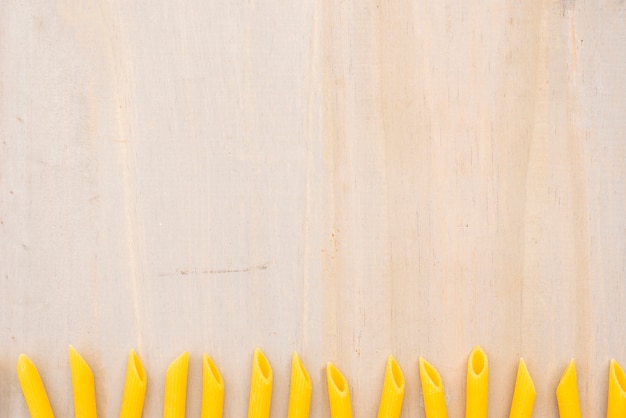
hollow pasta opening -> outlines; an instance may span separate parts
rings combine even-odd
[[[271,366],[270,366],[269,362],[265,356],[261,351],[257,349],[255,353],[255,359],[260,371],[262,375],[265,379],[270,379],[272,374]]]
[[[205,364],[207,365],[210,373],[213,378],[217,383],[219,386],[223,386],[223,379],[221,375],[221,374],[212,360],[209,356],[205,354],[204,359]]]
[[[137,354],[131,349],[130,358],[130,364],[135,375],[142,384],[146,384],[146,374],[142,364]]]
[[[441,379],[438,373],[434,367],[431,364],[424,360],[423,362],[423,366],[427,376],[433,385],[437,387],[438,389],[442,389],[442,384]]]
[[[613,361],[613,368],[617,382],[622,392],[622,393],[626,392],[626,375],[623,370],[620,366],[616,361]]]
[[[294,356],[294,360],[297,366],[297,369],[299,372],[305,379],[309,386],[311,386],[311,381],[310,377],[303,364],[300,358],[299,358],[296,353]]]
[[[392,358],[390,359],[392,376],[395,387],[399,390],[404,387],[404,377],[402,372],[396,360]]]
[[[472,371],[475,375],[480,375],[483,371],[485,367],[486,360],[485,355],[483,351],[479,349],[475,349],[472,353],[470,362]]]
[[[344,393],[347,387],[347,383],[344,377],[334,365],[330,364],[328,365],[330,378],[333,385],[334,385],[338,392]]]

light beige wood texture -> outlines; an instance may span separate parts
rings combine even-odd
[[[371,417],[377,410],[387,354],[394,353],[404,371],[408,388],[402,417],[423,417],[417,358],[425,355],[442,373],[451,417],[463,417],[466,360],[473,345],[482,344],[490,360],[490,416],[507,416],[519,357],[524,356],[538,389],[535,417],[557,417],[556,384],[571,357],[576,358],[583,414],[591,418],[605,415],[609,358],[626,363],[626,2],[614,0],[520,1],[158,1],[152,0],[4,1],[0,8],[0,416],[27,417],[14,367],[19,353],[26,352],[38,366],[58,417],[73,416],[67,347],[71,342],[94,369],[100,417],[118,416],[128,349],[137,348],[149,376],[144,417],[161,415],[166,366],[185,349],[191,353],[187,416],[200,416],[201,354],[208,351],[222,372],[226,383],[225,416],[245,417],[253,348],[262,347],[274,369],[273,417],[286,416],[291,353],[298,350],[313,379],[312,417],[329,417],[324,366],[333,360],[349,380],[356,417]]]

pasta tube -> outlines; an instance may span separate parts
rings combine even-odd
[[[350,394],[348,384],[345,378],[337,368],[331,363],[327,363],[327,378],[329,398],[331,418],[352,418],[352,413]]]
[[[70,344],[69,349],[69,356],[73,390],[75,418],[97,418],[96,406],[95,385],[93,373],[88,365],[76,350]]]
[[[378,414],[378,418],[399,418],[402,406],[405,389],[405,383],[403,373],[395,359],[390,355],[387,360],[384,382]]]
[[[269,362],[259,348],[256,348],[254,353],[249,400],[248,418],[268,418],[270,414],[271,401],[273,378],[271,366]]]
[[[486,418],[488,409],[488,360],[486,355],[480,346],[475,346],[469,357],[468,362],[466,386],[466,418]]]
[[[292,360],[292,365],[290,391],[288,413],[288,418],[308,418],[309,416],[312,392],[312,385],[311,380],[303,364],[298,355],[294,352]]]
[[[447,412],[442,381],[440,376],[436,369],[422,357],[420,357],[419,362],[421,384],[423,397],[425,408],[425,413],[427,418],[447,418]]]
[[[610,363],[609,378],[608,403],[607,414],[607,418],[622,418],[626,416],[626,376],[623,370],[615,359],[611,359]]]
[[[141,361],[133,349],[129,354],[128,361],[125,385],[120,415],[120,418],[141,418],[144,402],[147,384],[147,376]]]
[[[529,418],[532,416],[532,412],[536,395],[534,384],[523,359],[520,359],[513,398],[510,413],[510,418]]]
[[[41,378],[35,366],[26,355],[22,354],[18,357],[17,370],[18,377],[26,403],[32,418],[55,418],[50,404]]]
[[[164,418],[184,418],[185,416],[188,367],[188,360],[189,356],[187,352],[184,352],[171,363],[167,370],[166,377],[164,401]]]
[[[223,414],[224,394],[224,385],[222,376],[210,357],[206,354],[203,355],[203,380],[202,401],[201,418],[221,418]]]
[[[576,369],[574,360],[572,359],[562,376],[556,390],[556,394],[558,403],[559,415],[562,418],[582,418],[577,385]]]

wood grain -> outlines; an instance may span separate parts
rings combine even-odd
[[[450,416],[463,416],[467,357],[474,344],[482,344],[490,359],[490,416],[508,415],[518,358],[525,358],[538,392],[534,415],[557,417],[556,385],[570,358],[576,358],[582,411],[586,417],[605,416],[609,358],[626,363],[626,336],[621,323],[626,314],[626,117],[626,4],[620,0],[442,1],[195,1],[101,0],[0,3],[0,416],[27,417],[15,371],[18,354],[25,351],[38,367],[57,416],[73,415],[67,345],[72,343],[94,370],[99,416],[112,417],[119,413],[128,349],[136,348],[147,370],[148,386],[144,416],[161,415],[166,366],[184,350],[190,351],[187,415],[199,416],[203,352],[208,352],[222,372],[226,387],[225,416],[245,415],[254,346],[262,347],[274,370],[273,417],[287,414],[290,356],[297,349],[313,380],[312,417],[329,417],[324,368],[332,360],[348,378],[356,418],[377,412],[387,356],[392,352],[405,372],[407,390],[402,417],[424,416],[416,361],[421,354],[437,367],[444,382]]]

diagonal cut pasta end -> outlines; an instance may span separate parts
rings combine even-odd
[[[84,359],[75,349],[71,344],[69,347],[69,352],[70,366],[72,374],[72,379],[82,379],[89,378],[94,379],[91,369]]]
[[[568,365],[561,378],[557,387],[556,392],[560,418],[581,418],[580,404],[578,394],[576,370],[574,359],[572,359]]]
[[[138,356],[135,351],[131,349],[128,356],[127,371],[122,403],[120,414],[120,418],[141,418],[143,409],[147,384],[147,376],[144,368]]]
[[[268,360],[262,351],[258,348],[256,348],[254,354],[254,361],[253,366],[254,368],[264,380],[268,381],[272,381],[273,379],[272,369],[270,364]]]
[[[436,368],[422,357],[420,357],[419,360],[420,376],[423,388],[427,387],[429,392],[443,392],[443,387],[441,378]]]
[[[349,395],[349,388],[346,379],[336,366],[329,362],[327,364],[327,378],[329,389],[329,391],[332,387],[333,392],[343,397]]]
[[[188,368],[189,355],[188,352],[184,352],[176,358],[169,366],[167,370],[167,374],[166,378],[173,375],[178,372],[184,370],[185,372]]]
[[[477,345],[478,346],[474,347],[470,355],[468,363],[468,373],[477,378],[488,373],[488,362],[487,355],[481,347]]]
[[[527,367],[522,357],[520,360],[518,371],[518,377],[521,381],[522,382],[528,384],[529,388],[532,389],[532,394],[536,396],[536,392],[534,383],[531,377]]]
[[[622,418],[626,416],[626,375],[621,367],[615,359],[611,359],[609,373],[609,387],[608,394],[607,417],[609,418]]]
[[[185,416],[188,369],[188,361],[189,357],[188,352],[182,352],[170,365],[167,370],[164,400],[164,418],[180,418]]]
[[[139,357],[135,351],[131,349],[129,354],[128,363],[128,370],[131,374],[134,380],[141,386],[145,387],[147,383],[147,376],[145,370],[141,361]]]
[[[403,373],[399,365],[393,355],[390,355],[387,360],[386,370],[385,375],[385,380],[390,382],[390,386],[398,393],[404,393],[405,387],[405,381]]]
[[[327,379],[331,418],[352,418],[352,413],[351,402],[348,382],[338,368],[328,361],[326,370],[327,372]]]
[[[536,392],[534,384],[523,359],[520,358],[516,380],[515,388],[511,407],[510,418],[531,418],[534,403],[536,396]]]
[[[201,418],[221,418],[223,414],[224,394],[224,382],[221,374],[211,358],[205,353],[203,356],[203,381]]]
[[[297,353],[298,352],[294,352],[292,359],[292,375],[301,376],[301,380],[308,388],[312,388],[311,379],[303,363]]]
[[[269,418],[270,413],[273,379],[272,368],[267,358],[259,348],[256,348],[254,354],[250,390],[248,413],[248,418]]]
[[[312,385],[310,377],[296,351],[294,353],[292,359],[292,365],[290,387],[289,395],[288,418],[308,418],[310,411],[310,405],[312,393]]]
[[[621,396],[626,398],[626,375],[622,368],[619,364],[615,359],[611,359],[610,364],[610,378],[614,384],[614,386],[618,389]]]
[[[438,371],[428,362],[422,357],[420,357],[419,362],[421,386],[424,403],[425,413],[427,417],[439,417],[443,418],[447,417],[447,409],[445,401],[443,383]]]
[[[19,355],[17,365],[17,369],[18,375],[20,375],[30,368],[34,368],[34,363],[33,365],[32,361],[23,353]]]
[[[468,361],[466,383],[466,418],[486,418],[488,410],[488,378],[489,368],[487,355],[480,346],[475,346],[471,352]]]
[[[69,356],[73,391],[75,415],[78,418],[96,418],[97,415],[96,408],[95,385],[94,376],[90,368],[84,359],[75,349],[71,344],[69,347]]]
[[[18,359],[17,366],[17,371],[18,377],[23,394],[31,416],[39,418],[54,418],[51,406],[41,378],[37,369],[34,364],[25,354],[21,354]]]
[[[404,376],[397,362],[391,354],[387,360],[382,394],[378,414],[378,418],[398,418],[400,415],[404,396],[405,386]]]
[[[574,359],[572,359],[563,373],[561,377],[558,385],[556,390],[558,398],[560,393],[563,393],[568,390],[572,383],[576,384],[577,380],[576,370],[575,363]]]
[[[210,382],[223,390],[224,386],[222,375],[210,356],[205,353],[203,356],[203,375],[204,379]]]

